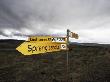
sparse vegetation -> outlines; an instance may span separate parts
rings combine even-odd
[[[66,60],[66,51],[55,52],[42,54],[29,56],[24,56],[20,53],[15,50],[14,50],[21,42],[16,41],[11,41],[11,45],[10,46],[10,42],[5,43],[1,42],[0,45],[0,82],[105,82],[110,82],[110,46],[88,46],[75,45],[69,52],[69,68],[68,73],[69,71],[68,81],[67,81],[67,77]],[[8,48],[13,50],[6,50],[4,49],[9,49]]]

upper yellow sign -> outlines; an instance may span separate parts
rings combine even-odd
[[[66,37],[58,37],[46,36],[31,36],[33,37],[29,37],[28,40],[30,42],[53,42],[62,43],[66,43],[67,41]]]
[[[23,54],[26,55],[36,54],[43,53],[56,51],[60,51],[61,49],[61,44],[48,42],[36,42],[38,43],[30,42],[25,42],[23,43],[18,47],[15,49],[17,50]]]

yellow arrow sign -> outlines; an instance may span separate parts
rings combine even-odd
[[[35,42],[37,43],[33,42],[25,42],[23,43],[18,47],[15,49],[17,50],[23,54],[25,55],[29,55],[43,53],[56,51],[60,51],[61,49],[61,44],[48,42]]]

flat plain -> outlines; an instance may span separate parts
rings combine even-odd
[[[105,45],[103,44],[82,43],[78,43],[78,44],[71,43],[69,47],[69,62],[68,69],[67,71],[66,51],[62,51],[56,52],[47,53],[35,55],[25,56],[23,55],[19,52],[15,50],[16,47],[20,45],[20,44],[25,41],[11,40],[0,40],[0,82],[110,82],[110,45],[108,44]]]

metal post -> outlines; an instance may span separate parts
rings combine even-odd
[[[68,81],[69,73],[68,68],[69,62],[68,58],[69,54],[69,34],[70,30],[68,28],[67,31],[67,79]]]

